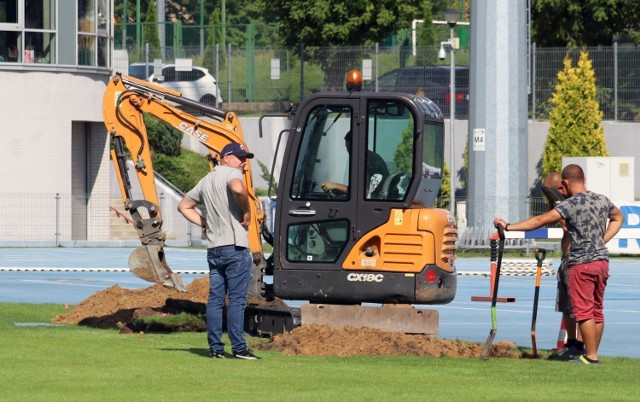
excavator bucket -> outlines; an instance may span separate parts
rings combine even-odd
[[[159,245],[149,245],[147,246],[141,246],[135,249],[129,258],[129,267],[132,273],[143,280],[160,284],[166,287],[174,288],[180,291],[187,292],[187,289],[181,276],[173,272],[166,263],[163,247]]]
[[[341,328],[345,326],[372,328],[388,332],[396,332],[412,334],[420,334],[437,335],[439,331],[439,315],[437,310],[418,309],[407,305],[384,305],[380,307],[372,306],[344,305],[314,304],[302,304],[301,309],[301,319],[303,325],[308,324],[326,325],[332,328]]]

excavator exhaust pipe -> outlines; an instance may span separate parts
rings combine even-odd
[[[166,287],[173,288],[179,291],[187,292],[187,289],[181,276],[173,272],[166,263],[164,251],[161,245],[148,245],[146,246],[141,246],[135,249],[129,258],[129,267],[131,272],[136,276],[146,281],[160,284]]]

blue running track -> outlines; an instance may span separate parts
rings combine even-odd
[[[128,258],[132,248],[0,248],[0,302],[77,304],[98,291],[117,284],[125,288],[143,288],[151,285],[143,281],[128,272]],[[640,342],[636,336],[640,331],[640,259],[612,259],[610,266],[611,275],[605,297],[606,326],[600,350],[600,355],[640,358]],[[424,306],[440,311],[440,337],[484,343],[491,327],[490,303],[471,301],[471,296],[489,296],[490,278],[477,272],[489,273],[489,257],[485,258],[459,258],[456,263],[459,275],[457,296],[452,303],[440,306]],[[531,346],[531,321],[535,279],[535,260],[532,256],[530,274],[519,276],[501,276],[498,296],[515,297],[515,303],[497,303],[498,330],[495,341],[512,341],[521,346]],[[556,276],[543,276],[541,282],[536,329],[537,345],[539,349],[549,349],[556,346],[560,329],[561,315],[555,311]],[[172,269],[182,274],[186,283],[207,273],[205,249],[166,248],[166,258]],[[552,269],[556,269],[559,261],[551,259]],[[301,302],[291,302],[294,307]]]

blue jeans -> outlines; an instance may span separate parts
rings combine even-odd
[[[210,289],[206,312],[208,339],[210,350],[220,352],[224,351],[224,345],[222,341],[223,309],[225,298],[228,291],[227,320],[227,330],[232,346],[232,352],[241,352],[247,348],[243,333],[244,313],[247,297],[247,290],[251,274],[251,255],[248,249],[231,245],[207,249],[207,257],[210,273]]]

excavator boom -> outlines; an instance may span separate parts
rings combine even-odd
[[[131,215],[142,245],[133,252],[129,259],[129,266],[132,273],[142,279],[182,291],[187,291],[182,278],[171,270],[165,259],[164,248],[166,236],[162,229],[163,224],[155,182],[153,163],[144,118],[145,113],[152,115],[197,140],[208,149],[212,168],[218,159],[221,149],[230,142],[244,143],[242,130],[236,115],[182,97],[180,93],[132,77],[116,74],[111,79],[107,86],[103,99],[104,122],[113,140],[111,155],[125,208]],[[250,168],[248,164],[244,176],[244,183],[249,192],[253,219],[249,227],[249,243],[257,269],[262,269],[264,265],[260,232],[264,216],[260,202],[254,193]],[[127,158],[132,160],[136,177],[142,193],[142,199],[134,199],[131,180],[127,167]],[[204,114],[210,116],[209,120],[198,118],[181,110],[178,106],[198,110]],[[252,283],[255,293],[260,283]]]

